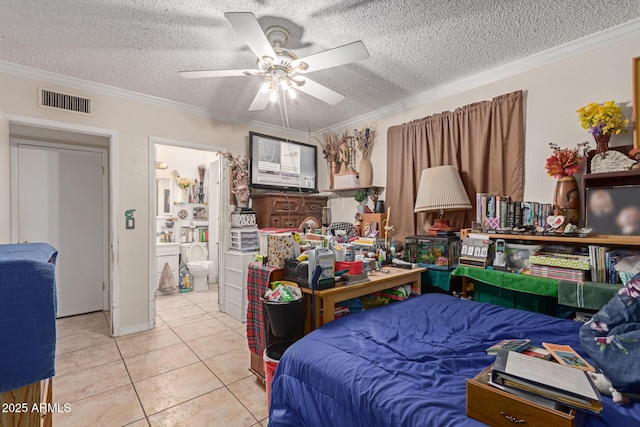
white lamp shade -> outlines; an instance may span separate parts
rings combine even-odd
[[[472,208],[470,201],[457,170],[453,165],[428,168],[422,171],[422,173],[415,205],[414,212],[428,212],[466,210]]]

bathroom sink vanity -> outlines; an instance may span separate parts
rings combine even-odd
[[[159,288],[159,283],[165,264],[168,264],[176,284],[178,284],[179,274],[179,265],[180,243],[172,243],[158,242],[156,245],[156,271],[157,275],[156,282],[157,287]]]

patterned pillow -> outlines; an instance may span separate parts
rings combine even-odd
[[[640,274],[637,274],[597,313],[580,329],[580,341],[583,349],[608,378],[617,391],[625,393],[640,393],[640,337]]]

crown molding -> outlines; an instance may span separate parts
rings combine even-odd
[[[544,65],[558,61],[629,38],[640,35],[640,19],[635,19],[622,24],[602,31],[564,44],[513,62],[449,83],[445,84],[415,95],[407,97],[400,101],[369,113],[332,125],[329,129],[334,129],[348,128],[372,121],[411,109],[418,106],[473,89],[525,72]]]
[[[236,116],[220,113],[215,113],[203,108],[119,88],[103,84],[80,79],[5,61],[0,61],[0,72],[18,77],[31,79],[46,83],[54,84],[77,90],[85,91],[169,109],[179,112],[203,117],[219,121],[248,127],[253,129],[271,132],[283,132],[283,127],[261,122],[244,119]],[[308,137],[308,133],[294,130],[287,130],[288,134],[296,138]]]
[[[377,120],[431,102],[507,78],[547,64],[551,63],[626,39],[640,35],[640,19],[635,19],[622,24],[522,59],[449,83],[437,87],[409,97],[390,105],[311,133],[294,130],[286,130],[290,136],[297,139],[320,136],[325,129],[339,129]],[[4,61],[0,61],[0,72],[21,77],[114,97],[161,107],[180,112],[269,132],[283,132],[283,127],[262,122],[249,120],[231,115],[212,112],[206,109],[114,87]]]

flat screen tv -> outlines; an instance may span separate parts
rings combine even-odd
[[[250,166],[250,184],[251,188],[317,193],[317,150],[316,146],[256,133],[250,131],[249,140]]]

